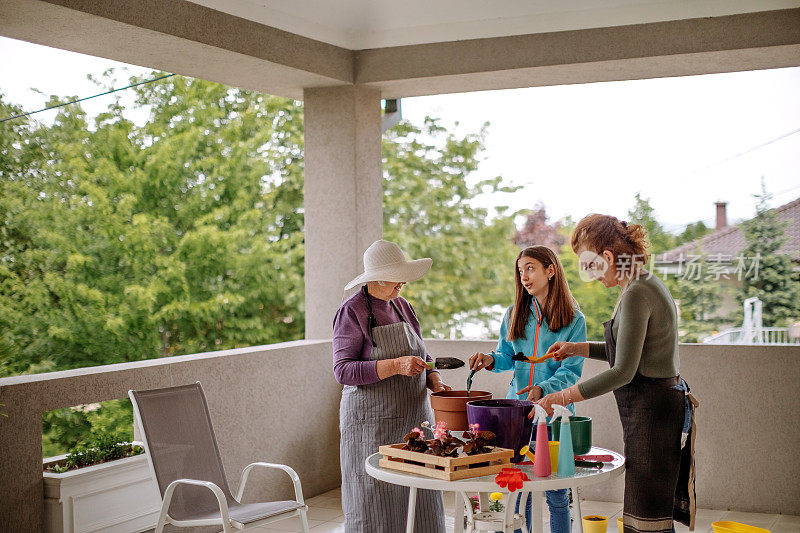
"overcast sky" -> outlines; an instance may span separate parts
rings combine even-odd
[[[478,131],[484,122],[490,122],[482,162],[474,179],[501,175],[507,183],[525,186],[519,193],[480,198],[481,205],[508,205],[514,209],[529,208],[542,201],[553,219],[569,215],[577,218],[594,211],[625,217],[637,191],[650,198],[659,218],[669,229],[678,230],[687,223],[702,219],[713,225],[715,200],[728,201],[729,221],[752,217],[762,175],[776,207],[800,196],[800,133],[792,134],[758,149],[752,149],[800,129],[800,67],[713,75],[509,90],[410,98],[402,100],[403,117],[419,123],[425,115],[439,117],[445,125],[461,134]],[[48,94],[87,96],[100,92],[85,76],[125,64],[0,37],[0,89],[5,99],[29,110],[42,108],[45,98],[29,89],[34,87]],[[105,109],[109,96],[83,103],[89,114]],[[129,66],[130,74],[148,74],[151,69]],[[38,115],[42,119],[54,115],[52,111]]]

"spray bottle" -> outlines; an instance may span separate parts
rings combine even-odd
[[[534,463],[534,475],[537,477],[549,477],[551,474],[551,466],[549,450],[549,442],[547,427],[547,414],[545,410],[542,406],[535,404],[534,407],[535,411],[534,424],[538,421],[536,435],[536,443]]]
[[[572,414],[569,409],[561,405],[553,404],[554,414],[551,421],[552,424],[557,418],[561,417],[558,459],[558,466],[557,468],[559,477],[569,477],[575,475],[575,463],[572,440],[570,422],[570,417]]]

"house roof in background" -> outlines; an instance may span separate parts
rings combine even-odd
[[[747,246],[741,223],[712,233],[702,238],[682,245],[659,255],[658,262],[678,262],[681,257],[685,258],[692,255],[697,255],[698,245],[703,253],[712,256],[718,255],[735,257]],[[780,249],[779,253],[790,255],[794,260],[800,260],[800,197],[793,201],[774,209],[779,219],[787,224],[785,230],[787,240]]]

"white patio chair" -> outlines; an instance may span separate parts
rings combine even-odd
[[[222,525],[224,533],[256,527],[295,516],[300,516],[304,533],[308,533],[309,529],[300,480],[296,472],[289,466],[257,462],[244,467],[236,499],[231,495],[204,394],[201,385],[197,383],[189,385],[142,391],[129,391],[136,420],[142,430],[142,439],[152,474],[157,482],[162,498],[162,505],[155,532],[162,533],[166,524],[182,527]],[[288,473],[294,485],[295,500],[257,503],[240,503],[249,474],[254,467],[280,469]]]

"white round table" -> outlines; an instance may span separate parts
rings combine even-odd
[[[500,488],[494,481],[495,475],[452,481],[447,481],[386,468],[379,466],[380,453],[375,453],[367,458],[365,462],[367,474],[381,481],[410,488],[407,521],[407,533],[413,533],[417,489],[425,489],[456,492],[455,512],[455,533],[463,533],[464,513],[469,502],[463,501],[463,495],[470,493],[483,493],[500,492],[508,495],[508,490]],[[514,465],[526,473],[531,480],[524,482],[520,493],[533,493],[533,516],[534,516],[532,533],[543,533],[543,512],[544,491],[571,488],[576,489],[580,487],[608,481],[624,473],[625,458],[621,454],[602,448],[592,447],[589,454],[610,455],[615,459],[610,463],[604,463],[603,469],[576,467],[575,476],[560,478],[555,473],[547,478],[538,478],[533,475],[533,465]],[[578,516],[574,521],[582,532],[579,498],[575,490],[574,499]],[[507,498],[507,506],[513,500]]]

